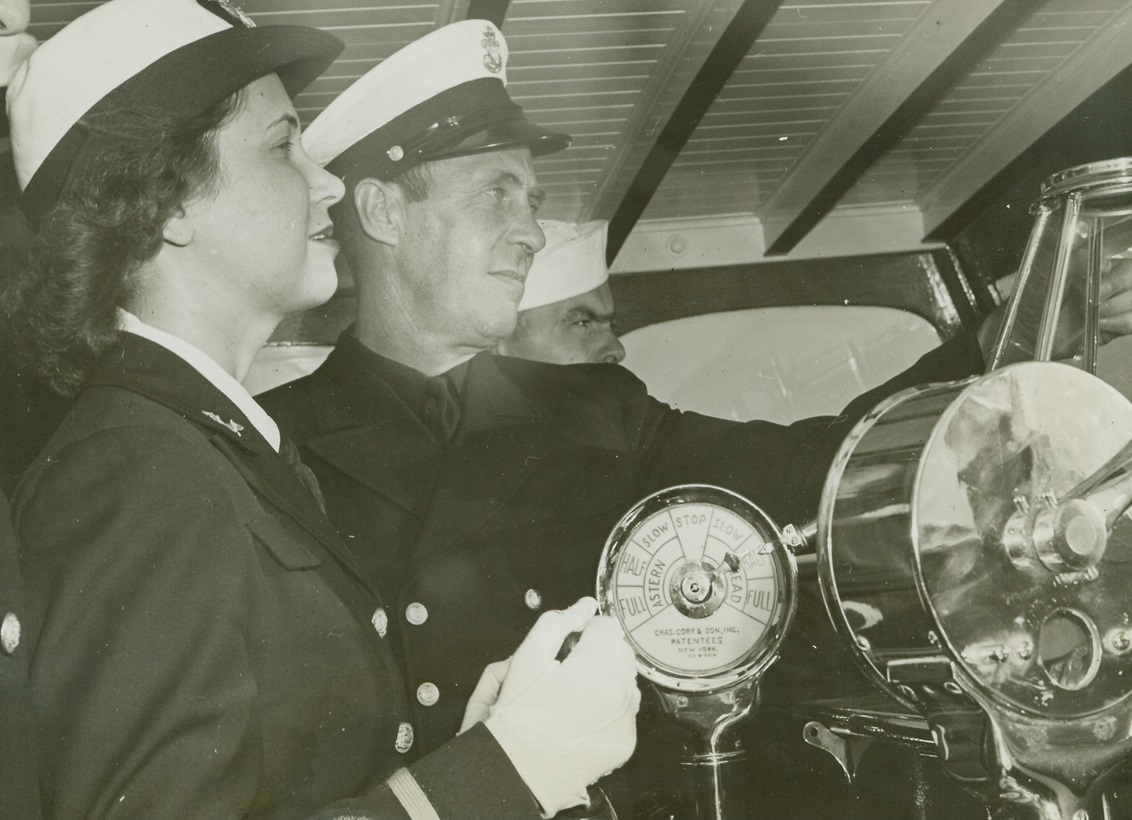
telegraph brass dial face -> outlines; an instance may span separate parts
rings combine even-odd
[[[792,554],[778,542],[780,530],[757,506],[732,492],[704,485],[687,485],[670,488],[645,499],[628,512],[608,539],[599,569],[598,588],[602,611],[617,618],[638,656],[639,672],[661,686],[688,691],[712,691],[761,672],[773,661],[794,612],[796,571]]]

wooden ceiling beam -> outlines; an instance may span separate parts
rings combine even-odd
[[[469,19],[484,19],[494,23],[498,28],[502,29],[510,4],[510,0],[439,0],[435,16],[435,24],[436,28]]]
[[[465,19],[469,19],[468,10],[471,0],[439,0],[435,16],[435,27],[439,28]]]
[[[616,148],[613,156],[602,170],[598,187],[579,215],[579,221],[613,216],[624,197],[626,190],[626,169],[633,156],[639,156],[640,146],[649,144],[650,135],[659,134],[658,123],[669,119],[670,111],[665,101],[685,60],[694,59],[690,52],[694,44],[703,44],[706,35],[710,36],[709,21],[722,3],[718,0],[709,0],[684,13],[675,33],[665,47],[662,56],[650,71],[648,80],[636,98],[631,111],[615,142]]]
[[[745,0],[724,31],[667,120],[665,125],[629,184],[611,216],[607,246],[607,261],[611,263],[663,180],[664,176],[722,88],[777,10],[783,0]],[[621,140],[622,151],[631,151],[636,142]],[[604,210],[596,207],[595,212],[599,217]],[[606,204],[599,198],[599,205]]]
[[[952,166],[916,203],[922,212],[926,239],[950,238],[963,228],[972,216],[969,204],[984,201],[987,187],[1005,190],[1013,185],[1005,171],[1043,136],[1092,95],[1132,65],[1132,6],[1128,6],[1101,28],[1062,65],[1043,80],[1007,117],[988,132],[973,149]]]
[[[511,0],[468,0],[466,19],[484,19],[494,23],[498,28],[502,29]]]
[[[941,97],[1035,8],[1030,0],[967,0],[961,4],[950,0],[938,0],[914,24],[891,53],[812,142],[772,195],[758,207],[757,214],[763,227],[768,255],[788,252],[826,215],[852,186],[938,102]]]

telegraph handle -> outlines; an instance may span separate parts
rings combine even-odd
[[[564,661],[575,647],[580,639],[581,635],[581,631],[575,631],[568,634],[564,640],[558,652],[554,658],[558,661]]]
[[[758,546],[754,545],[725,554],[724,561],[732,572],[737,572],[743,560],[752,552],[759,555],[772,554],[778,546],[783,546],[796,556],[811,555],[816,552],[817,521],[813,520],[800,525],[789,524],[783,527],[781,537]]]

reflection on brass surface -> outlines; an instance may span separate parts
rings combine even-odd
[[[913,713],[926,716],[939,742],[954,750],[956,737],[963,739],[962,752],[946,754],[948,768],[994,784],[1010,781],[1023,800],[1060,806],[1063,815],[1117,761],[1132,751],[1132,426],[1132,406],[1118,391],[1080,369],[1051,362],[1024,362],[969,382],[912,389],[880,405],[850,434],[827,481],[819,519],[819,575],[830,616],[869,676]],[[985,720],[991,742],[978,740]],[[997,799],[1013,800],[998,786]]]
[[[1060,609],[1048,615],[1039,627],[1038,662],[1052,684],[1060,689],[1079,690],[1089,685],[1094,679],[1101,660],[1101,651],[1099,634],[1088,615],[1071,609]]]
[[[838,620],[881,679],[891,680],[899,655],[922,656],[942,652],[958,664],[961,679],[1010,708],[1045,717],[1082,715],[1127,697],[1132,675],[1132,653],[1107,651],[1102,636],[1132,625],[1132,520],[1124,513],[1108,525],[1103,494],[1123,479],[1119,474],[1084,499],[1069,495],[1132,440],[1132,417],[1127,400],[1098,380],[1070,367],[1049,363],[1026,363],[1004,368],[969,385],[950,385],[913,392],[863,423],[830,485],[832,493],[824,513],[825,570]],[[1050,656],[1073,623],[1082,634],[1074,660]],[[938,632],[945,645],[936,646],[929,636]]]
[[[1064,365],[1031,363],[994,372],[966,390],[942,417],[924,453],[914,507],[921,584],[948,641],[974,683],[1015,708],[1044,716],[1079,716],[1128,697],[1132,657],[1102,655],[1096,635],[1128,621],[1132,613],[1132,565],[1127,541],[1108,543],[1103,513],[1086,500],[1068,496],[1132,438],[1132,417],[1127,400],[1099,381]],[[1054,660],[1049,654],[1072,623],[1083,633],[1073,656]],[[1087,567],[1096,569],[1066,581],[1065,573]],[[1013,551],[1004,546],[1013,537]]]
[[[1086,498],[1068,496],[1132,440],[1132,414],[1125,399],[1099,380],[1071,367],[1031,362],[999,370],[970,385],[948,385],[912,392],[864,422],[831,480],[832,494],[824,512],[826,559],[823,564],[838,620],[883,680],[890,681],[899,655],[924,656],[946,649],[970,685],[1014,708],[1047,717],[1080,715],[1127,697],[1125,681],[1132,681],[1132,653],[1106,650],[1102,637],[1132,625],[1132,520],[1123,513],[1109,524],[1104,493],[1126,480],[1120,471]],[[1089,636],[1078,641],[1078,660],[1054,659],[1042,650],[1071,623]],[[938,648],[931,637],[938,630],[947,646]],[[1122,641],[1110,637],[1106,646],[1122,646]]]

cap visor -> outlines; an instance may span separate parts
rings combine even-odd
[[[298,26],[264,26],[251,28],[232,28],[189,44],[172,52],[123,84],[118,90],[125,94],[128,102],[146,103],[163,98],[169,101],[161,104],[176,112],[200,113],[258,78],[274,72],[279,75],[289,95],[296,95],[322,73],[342,51],[344,44],[336,37],[320,30]]]

